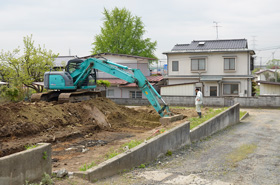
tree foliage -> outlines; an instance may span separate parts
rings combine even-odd
[[[18,48],[14,49],[11,53],[11,51],[4,52],[3,49],[0,54],[0,70],[1,80],[8,82],[12,86],[18,88],[22,88],[23,86],[28,87],[33,89],[37,92],[42,92],[43,88],[37,86],[32,83],[35,82],[39,82],[43,81],[43,76],[45,72],[49,70],[53,65],[54,58],[59,55],[51,53],[53,52],[42,47],[39,45],[35,48],[34,43],[32,36],[27,36],[23,38],[24,47],[23,51],[23,55],[20,55],[20,49]]]
[[[142,39],[145,32],[144,25],[140,17],[134,16],[128,10],[124,8],[120,9],[116,7],[111,12],[104,8],[104,19],[103,26],[100,34],[95,36],[95,42],[93,42],[94,47],[92,53],[95,54],[100,53],[104,53],[108,52],[109,53],[126,54],[140,56],[145,57],[156,58],[154,52],[156,49],[157,42],[152,42],[150,38]]]
[[[97,85],[102,86],[105,88],[105,91],[107,87],[110,87],[111,83],[109,81],[105,80],[97,80]]]
[[[273,59],[267,62],[267,68],[270,69],[280,69],[279,64],[280,66],[280,60],[278,59]]]

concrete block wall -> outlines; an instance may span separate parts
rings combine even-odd
[[[190,136],[191,142],[195,142],[207,137],[225,128],[234,124],[238,123],[240,118],[240,106],[239,104],[235,104],[235,105],[231,107],[225,111],[219,114],[207,121],[191,130],[190,132]]]
[[[51,157],[51,144],[45,143],[41,143],[36,148],[30,149],[20,152],[3,157],[0,158],[0,185],[22,185],[26,183],[26,181],[30,182],[39,181],[41,180],[44,173],[51,174],[52,170]]]
[[[238,103],[240,104],[240,107],[249,108],[276,108],[280,107],[280,96],[260,96],[258,97],[204,97],[203,101],[205,106],[220,107],[228,107]],[[194,106],[195,102],[195,100],[194,102],[195,96],[163,96],[163,98],[166,102],[167,103],[172,106]],[[118,104],[125,105],[150,105],[149,101],[146,99],[123,99],[113,98],[115,99],[111,99]]]

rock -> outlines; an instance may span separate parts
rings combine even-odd
[[[61,178],[62,178],[68,174],[68,171],[64,168],[59,170],[58,169],[56,176],[56,177]]]

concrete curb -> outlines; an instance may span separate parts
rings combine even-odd
[[[51,174],[52,170],[51,155],[51,144],[47,143],[38,143],[39,146],[35,147],[36,148],[26,150],[0,158],[0,185],[15,185],[24,184],[27,182],[25,181],[32,182],[41,180],[44,173]]]
[[[249,113],[247,111],[244,116],[243,114],[243,116],[239,119],[242,120],[243,120],[249,116]]]
[[[101,179],[124,171],[143,164],[150,162],[154,160],[160,156],[165,154],[168,150],[172,151],[180,148],[186,145],[190,144],[190,137],[189,132],[190,124],[189,122],[185,122],[147,141],[135,147],[128,151],[118,155],[113,158],[106,161],[84,172],[74,172],[74,175],[88,180],[94,182],[99,179]]]

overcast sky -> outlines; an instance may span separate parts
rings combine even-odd
[[[189,43],[193,40],[212,39],[216,39],[216,29],[214,26],[213,21],[219,22],[219,39],[232,39],[247,38],[250,49],[255,45],[257,56],[257,63],[262,56],[262,63],[271,59],[274,51],[274,58],[280,58],[280,1],[274,0],[202,0],[198,1],[182,0],[0,0],[0,49],[5,51],[14,49],[18,46],[22,47],[22,43],[23,37],[32,34],[36,45],[40,44],[60,55],[69,55],[69,48],[72,55],[84,56],[89,55],[91,50],[95,35],[100,33],[100,28],[103,23],[103,13],[104,8],[111,10],[115,7],[126,8],[134,15],[141,17],[145,25],[146,33],[144,37],[148,37],[158,42],[156,53],[157,57],[162,60],[167,58],[161,52],[170,51],[175,44],[180,44]],[[265,49],[267,48],[272,50],[260,51],[257,49]]]

